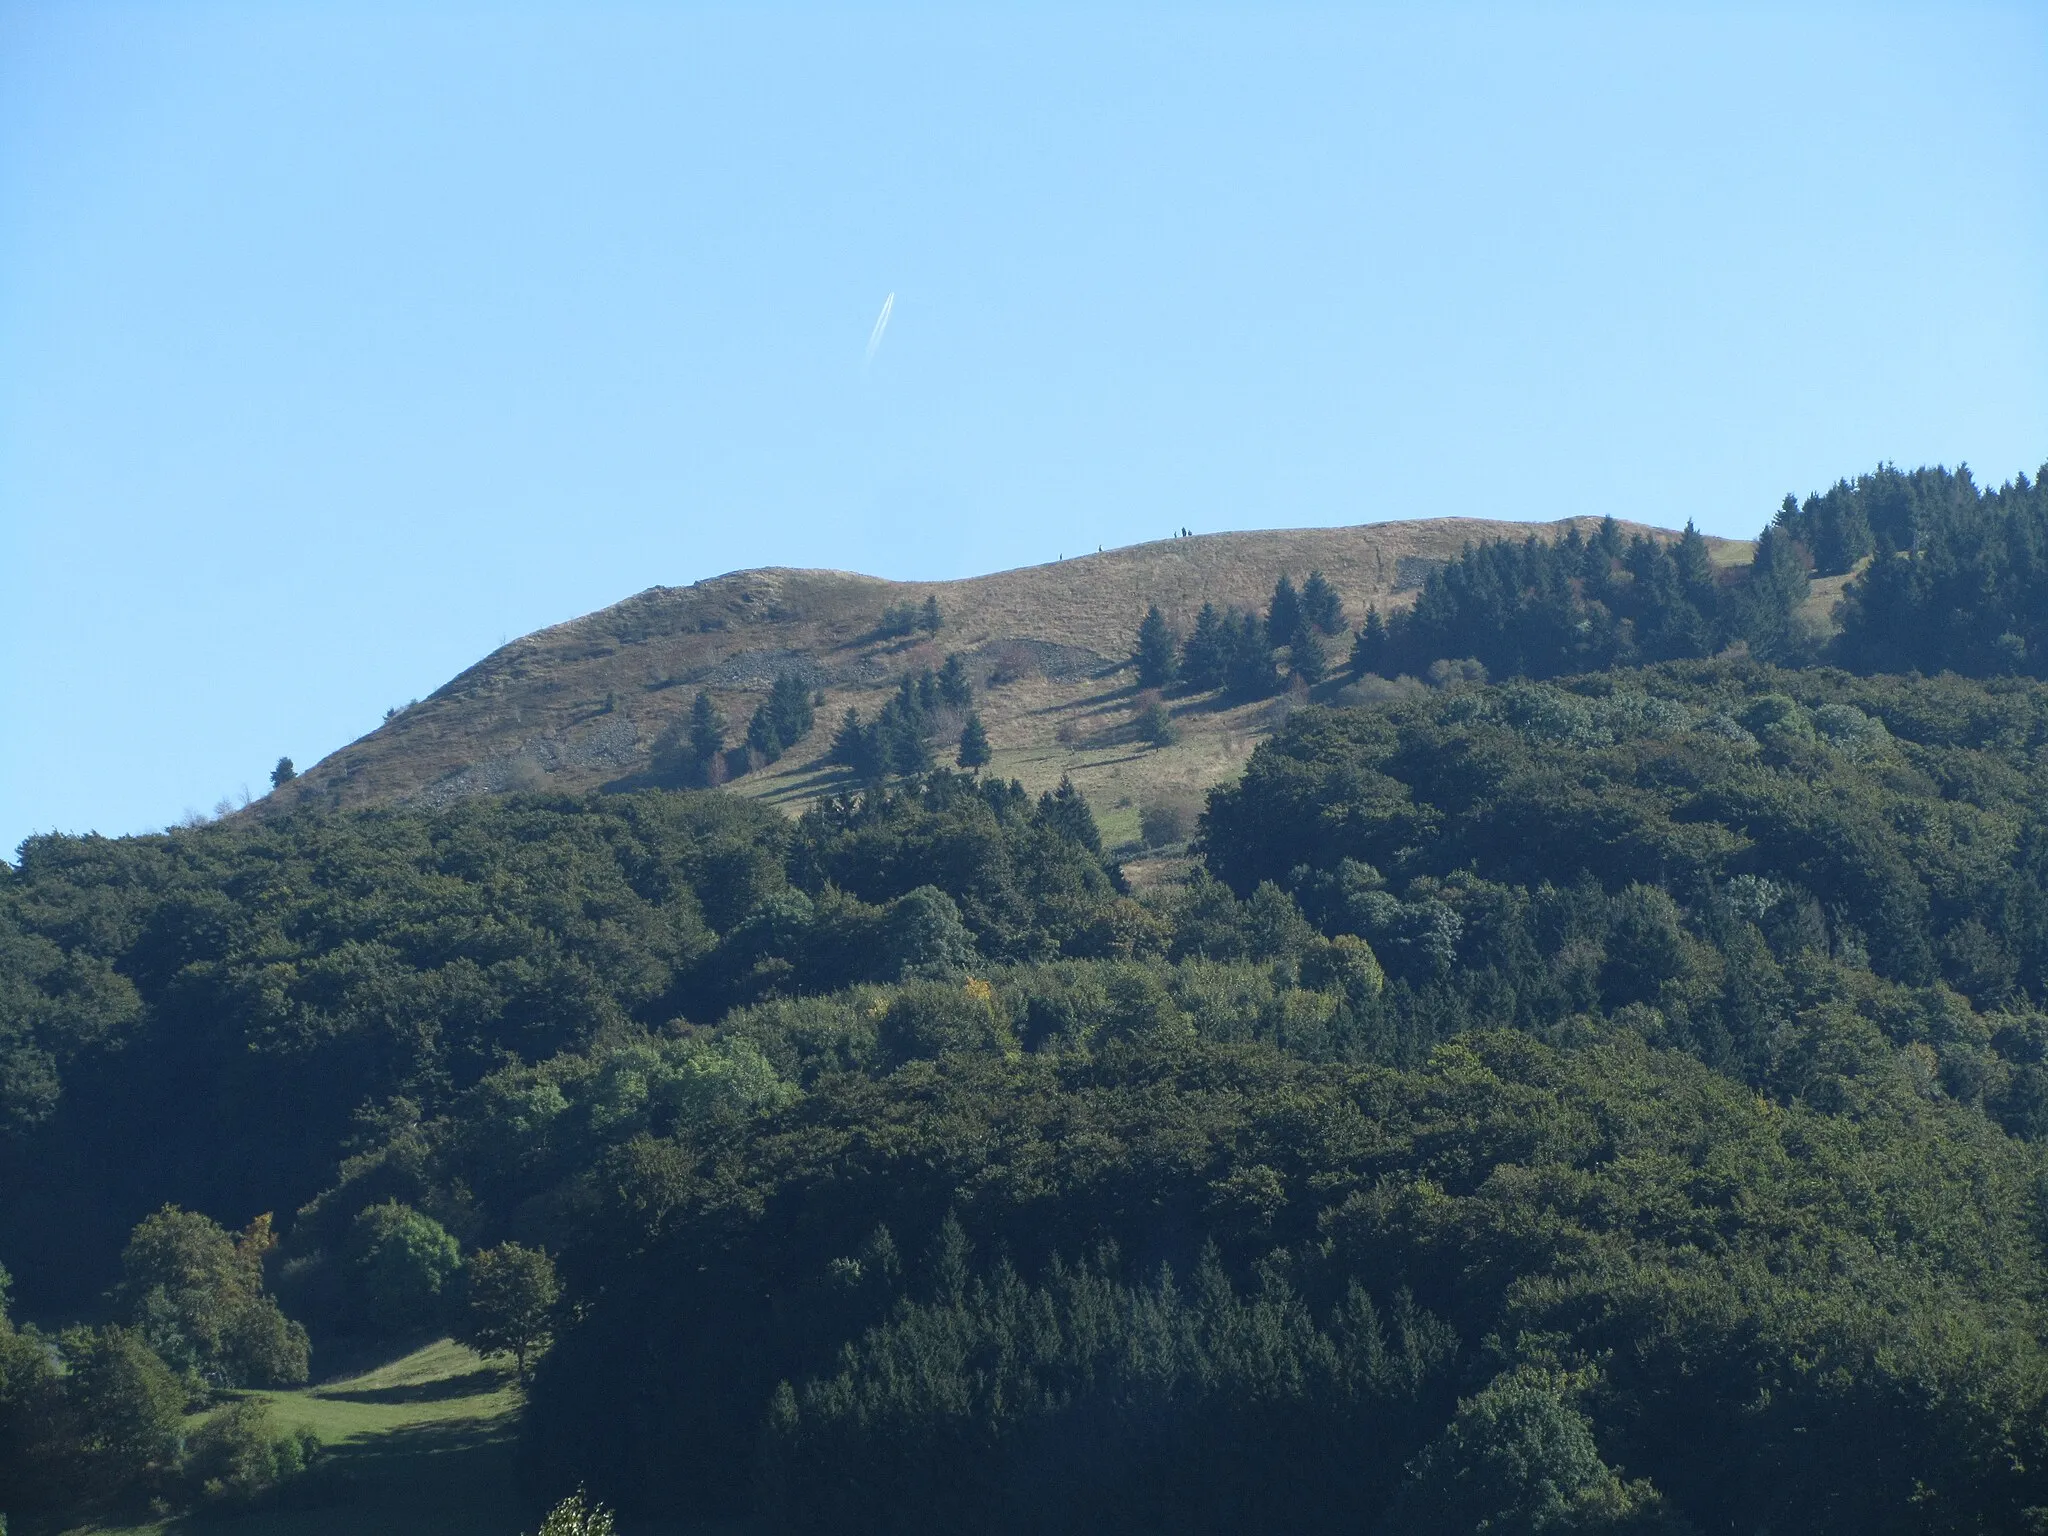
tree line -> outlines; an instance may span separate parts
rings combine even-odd
[[[1546,678],[1661,661],[1706,658],[1738,645],[1753,657],[1794,665],[1828,661],[1861,673],[1948,670],[1971,676],[2048,676],[2048,494],[2023,474],[1997,491],[1979,492],[1967,469],[1899,471],[1887,466],[1799,502],[1789,495],[1744,567],[1720,567],[1691,523],[1675,541],[1624,534],[1610,517],[1588,538],[1574,525],[1562,539],[1486,539],[1430,574],[1412,607],[1384,614],[1371,607],[1349,642],[1350,675],[1391,677],[1475,661],[1489,676]],[[1341,603],[1317,571],[1299,593],[1283,575],[1264,615],[1204,607],[1183,639],[1154,606],[1140,624],[1131,659],[1141,687],[1216,691],[1236,701],[1267,696],[1296,681],[1313,688],[1332,672],[1328,639],[1348,633]],[[1824,643],[1799,615],[1813,577],[1854,572],[1842,595],[1839,635]]]

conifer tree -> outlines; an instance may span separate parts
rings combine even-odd
[[[699,690],[693,701],[688,730],[689,752],[700,772],[724,751],[726,721],[706,691]]]
[[[1710,552],[1705,539],[1689,519],[1680,539],[1672,551],[1681,588],[1689,600],[1706,612],[1715,603],[1718,591],[1716,576]]]
[[[1301,611],[1307,622],[1323,635],[1335,635],[1344,631],[1347,626],[1341,598],[1319,570],[1311,570],[1300,596]]]
[[[956,762],[961,768],[972,771],[980,769],[991,760],[990,743],[977,713],[970,713],[961,734]]]
[[[1070,778],[1064,774],[1058,788],[1041,795],[1038,808],[1040,818],[1051,829],[1097,853],[1101,851],[1100,833],[1086,800],[1072,783]]]
[[[1140,688],[1163,688],[1173,681],[1178,665],[1178,639],[1155,604],[1150,607],[1138,630],[1133,657]]]
[[[1219,628],[1219,645],[1224,654],[1223,683],[1228,694],[1240,700],[1266,697],[1276,691],[1279,680],[1267,627],[1256,614],[1226,614]]]
[[[1328,656],[1319,633],[1313,624],[1304,623],[1297,631],[1290,649],[1290,673],[1312,687],[1322,682],[1329,672]]]
[[[784,749],[771,704],[765,702],[757,707],[749,722],[746,737],[747,745],[763,760],[771,763],[779,759]]]
[[[936,635],[942,627],[943,621],[941,612],[935,596],[927,596],[917,621],[917,627],[928,634]]]
[[[809,690],[794,672],[784,672],[777,676],[766,707],[782,750],[787,750],[809,735],[814,723],[814,712]]]
[[[1300,598],[1289,576],[1283,573],[1276,583],[1265,624],[1266,633],[1282,644],[1291,637],[1302,622],[1303,612]]]
[[[966,708],[972,703],[973,686],[961,657],[958,653],[950,654],[938,675],[938,683],[941,700],[948,708]]]
[[[277,762],[270,775],[273,788],[278,788],[295,779],[297,774],[294,764],[288,756],[281,756]]]
[[[880,750],[877,728],[864,725],[856,709],[849,706],[835,735],[829,754],[832,760],[846,766],[865,779],[878,778],[887,769]]]
[[[1369,607],[1363,626],[1355,636],[1350,657],[1350,670],[1354,677],[1361,677],[1368,673],[1383,673],[1388,653],[1388,629],[1375,604]]]
[[[1180,673],[1184,682],[1197,691],[1208,691],[1222,686],[1225,656],[1221,641],[1222,621],[1213,604],[1205,602],[1199,612],[1192,632],[1182,650]]]

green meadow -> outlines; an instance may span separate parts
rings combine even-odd
[[[141,1526],[77,1528],[76,1536],[174,1536],[202,1532],[236,1536],[414,1536],[510,1536],[537,1523],[516,1497],[511,1450],[520,1395],[509,1367],[486,1362],[464,1346],[444,1338],[368,1371],[300,1390],[264,1392],[280,1428],[310,1427],[327,1450],[308,1478],[277,1502],[252,1509],[211,1509]]]

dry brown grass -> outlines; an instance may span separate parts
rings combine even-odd
[[[652,588],[609,608],[510,642],[386,725],[322,761],[261,805],[443,804],[469,794],[539,787],[587,790],[645,769],[653,744],[705,686],[726,712],[735,738],[781,665],[813,666],[826,696],[813,737],[774,766],[732,782],[730,789],[796,810],[837,783],[821,758],[847,705],[872,713],[897,675],[962,650],[1016,678],[981,690],[977,704],[996,752],[992,769],[1039,791],[1069,774],[1090,799],[1111,842],[1137,842],[1138,807],[1147,796],[1194,795],[1236,774],[1273,721],[1273,705],[1176,707],[1180,742],[1157,750],[1134,741],[1130,726],[1133,679],[1123,662],[1137,621],[1151,603],[1184,628],[1202,603],[1262,607],[1279,575],[1322,570],[1356,620],[1370,603],[1387,610],[1410,601],[1430,563],[1452,559],[1467,542],[1498,536],[1554,538],[1592,518],[1537,525],[1454,518],[1317,529],[1235,533],[1166,540],[951,583],[897,583],[841,572],[774,569],[734,573],[685,588]],[[937,640],[875,636],[885,606],[936,595],[947,622]],[[1717,561],[1746,559],[1747,544],[1714,540]]]

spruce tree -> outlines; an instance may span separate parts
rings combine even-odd
[[[926,721],[922,713],[900,708],[896,700],[883,710],[877,722],[887,770],[906,777],[924,773],[932,768],[932,756],[925,732]]]
[[[1239,700],[1262,698],[1276,692],[1279,682],[1273,651],[1266,626],[1257,615],[1232,613],[1225,616],[1219,628],[1219,642],[1224,655],[1224,688],[1230,696]]]
[[[688,732],[690,754],[700,772],[724,750],[726,721],[706,691],[699,690],[693,701]]]
[[[956,762],[965,770],[977,770],[989,763],[991,756],[990,743],[977,713],[970,713],[961,734]]]
[[[786,750],[808,736],[814,724],[814,712],[809,689],[795,673],[787,672],[778,675],[766,706],[782,751]]]
[[[961,657],[958,653],[950,654],[938,675],[939,694],[944,704],[950,708],[966,708],[972,703],[973,686]]]
[[[1086,800],[1071,782],[1070,777],[1064,775],[1056,790],[1042,794],[1038,806],[1039,817],[1049,828],[1097,853],[1101,851],[1100,833]]]
[[[1361,677],[1368,673],[1383,674],[1386,668],[1389,646],[1387,627],[1376,606],[1369,606],[1364,625],[1355,637],[1350,658],[1350,670],[1354,677]]]
[[[940,609],[935,596],[928,596],[917,619],[917,627],[928,634],[936,635],[942,627],[943,621]]]
[[[1221,640],[1222,621],[1213,604],[1205,602],[1199,612],[1192,632],[1182,650],[1180,673],[1183,681],[1197,691],[1209,691],[1221,686],[1224,672],[1224,652]]]
[[[878,778],[887,768],[883,760],[876,728],[864,725],[856,709],[849,706],[835,735],[830,752],[831,759],[847,767],[864,779]]]
[[[1283,573],[1277,581],[1266,618],[1265,631],[1279,643],[1284,643],[1291,637],[1302,622],[1303,612],[1300,598],[1289,576]]]
[[[1290,673],[1312,687],[1322,682],[1329,672],[1328,656],[1320,636],[1314,625],[1305,622],[1297,631],[1290,649]]]
[[[1178,639],[1155,604],[1150,607],[1138,630],[1133,658],[1140,688],[1163,688],[1173,681],[1178,663]]]
[[[763,760],[771,763],[779,759],[785,747],[778,730],[771,705],[764,702],[755,711],[749,722],[746,737],[747,745]]]
[[[1347,627],[1341,598],[1319,570],[1311,570],[1300,596],[1300,607],[1306,621],[1323,635],[1337,635]]]

